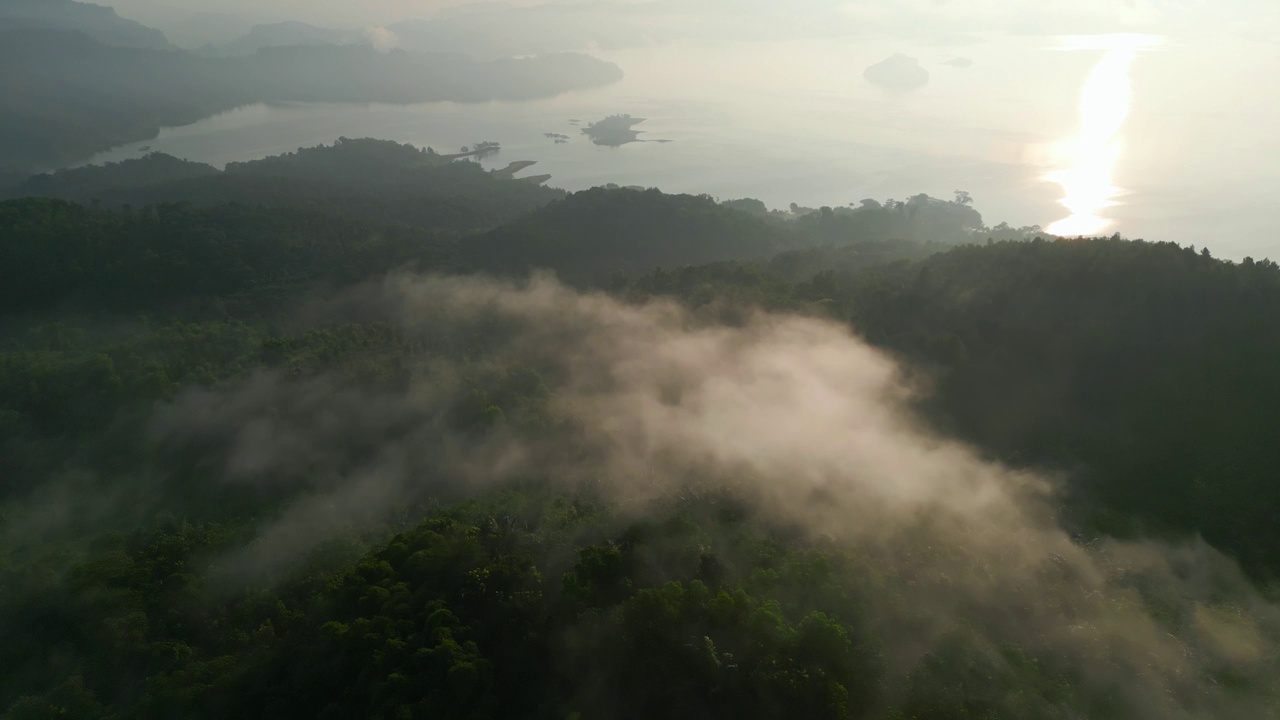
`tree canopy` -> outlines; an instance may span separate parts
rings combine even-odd
[[[32,718],[807,717],[888,719],[1279,717],[1276,608],[1280,443],[1271,415],[1280,400],[1280,267],[1268,260],[1227,262],[1195,248],[1114,238],[995,240],[964,196],[778,213],[753,202],[617,188],[563,194],[407,145],[350,140],[220,170],[161,156],[32,179],[0,207],[0,598],[0,718]],[[905,406],[901,416],[854,416],[870,432],[914,432],[960,466],[1045,481],[1042,525],[1063,531],[1053,550],[1027,536],[996,537],[926,506],[890,534],[865,510],[819,528],[799,520],[851,501],[819,481],[793,501],[803,514],[779,513],[771,464],[726,463],[707,447],[754,451],[792,471],[807,460],[775,438],[694,437],[685,456],[658,442],[681,420],[674,409],[725,404],[723,423],[803,441],[796,414],[745,418],[762,404],[795,405],[796,397],[762,397],[768,379],[806,369],[728,363],[772,331],[854,392],[874,381]],[[641,382],[655,391],[630,414],[586,412]],[[857,358],[803,342],[809,332],[870,345]],[[918,467],[904,460],[890,469],[908,497]],[[672,369],[697,360],[709,379],[697,385]],[[631,366],[623,340],[662,361]],[[802,414],[822,418],[836,398],[816,396]],[[577,288],[523,278],[547,270]],[[594,336],[582,317],[611,330]]]

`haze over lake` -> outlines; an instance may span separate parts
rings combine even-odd
[[[622,66],[627,78],[614,85],[538,101],[396,105],[289,104],[248,106],[100,154],[92,162],[138,157],[143,148],[219,165],[334,141],[338,136],[387,138],[448,151],[483,140],[499,141],[504,150],[484,163],[499,167],[518,159],[538,162],[523,174],[551,174],[549,184],[575,191],[606,183],[659,187],[668,192],[709,193],[721,198],[756,197],[773,207],[850,204],[865,198],[902,198],[921,192],[948,198],[955,189],[970,191],[987,222],[1048,226],[1067,217],[1063,186],[1048,179],[1081,164],[1081,93],[1112,41],[1079,42],[1067,38],[1015,36],[943,46],[884,41],[724,42],[683,41],[642,49],[592,53]],[[1280,228],[1270,191],[1280,180],[1280,169],[1267,160],[1280,153],[1280,91],[1263,80],[1280,72],[1280,50],[1271,44],[1234,38],[1185,40],[1163,36],[1136,48],[1124,66],[1129,110],[1099,149],[1109,163],[1092,174],[1112,186],[1100,194],[1097,232],[1198,245],[1212,239],[1215,252],[1231,257],[1280,255]],[[864,80],[864,69],[900,53],[917,61],[929,81],[916,89],[895,91]],[[640,141],[613,148],[594,145],[579,128],[617,112],[642,117]],[[1240,79],[1258,77],[1245,94]],[[557,143],[548,133],[568,135],[569,143]]]

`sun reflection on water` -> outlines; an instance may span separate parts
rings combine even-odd
[[[1121,190],[1113,184],[1112,174],[1122,147],[1120,133],[1129,114],[1132,97],[1130,70],[1140,50],[1159,44],[1157,38],[1144,35],[1099,35],[1066,37],[1062,48],[1070,50],[1103,50],[1103,56],[1090,72],[1081,91],[1079,106],[1080,126],[1077,136],[1063,144],[1065,153],[1071,160],[1070,166],[1047,174],[1044,179],[1060,184],[1065,194],[1060,203],[1070,211],[1070,215],[1050,225],[1046,231],[1059,236],[1097,235],[1109,227],[1110,221],[1103,216],[1103,211],[1113,205]]]

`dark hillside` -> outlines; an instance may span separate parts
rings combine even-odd
[[[349,140],[221,170],[161,156],[31,179],[25,187],[54,196],[0,200],[0,720],[70,718],[577,719],[1080,720],[1280,719],[1280,425],[1280,267],[1270,261],[1225,262],[1188,247],[1115,239],[954,244],[974,233],[968,203],[912,199],[938,222],[919,235],[897,205],[774,215],[752,203],[718,204],[708,197],[602,187],[566,196],[453,157],[394,143]],[[527,275],[546,268],[572,284]]]
[[[656,267],[675,267],[725,260],[764,257],[787,248],[787,234],[750,215],[719,206],[710,198],[685,195],[666,195],[656,190],[606,189],[598,188],[577,193],[545,207],[521,221],[466,240],[461,255],[471,265],[499,273],[521,275],[535,269],[553,269],[563,278],[577,282],[598,282],[614,273],[639,274]]]
[[[933,376],[929,414],[947,430],[1012,463],[1064,470],[1081,521],[1105,532],[1199,532],[1264,575],[1280,574],[1273,549],[1280,546],[1280,485],[1273,481],[1280,459],[1280,434],[1270,418],[1280,401],[1280,271],[1273,261],[1226,262],[1178,245],[1099,239],[999,243],[962,247],[917,261],[860,262],[858,253],[815,274],[812,254],[830,263],[832,250],[793,252],[750,274],[712,267],[654,274],[636,280],[635,293],[662,292],[699,300],[731,293],[774,308],[801,309],[843,319],[874,343],[896,353]],[[796,268],[810,268],[810,277],[796,282]]]
[[[159,154],[100,167],[90,166],[35,176],[5,193],[11,197],[53,197],[84,203],[99,201],[106,207],[141,206],[165,203],[185,203],[204,208],[233,203],[257,206],[301,208],[342,218],[359,218],[370,223],[475,231],[507,222],[564,195],[562,191],[503,178],[472,163],[391,141],[341,139],[332,146],[319,146],[257,161],[230,164],[225,171]]]

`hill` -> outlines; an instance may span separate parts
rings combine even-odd
[[[184,203],[203,208],[232,203],[260,206],[299,208],[348,219],[357,217],[376,224],[403,224],[426,229],[481,230],[511,220],[564,194],[560,191],[517,181],[484,170],[475,162],[456,162],[462,154],[444,155],[391,141],[340,139],[332,146],[319,146],[256,161],[230,164],[224,171],[159,154],[102,166],[87,166],[34,177],[4,193],[0,197],[54,197],[84,203],[96,201],[112,207]]]
[[[140,194],[150,187],[172,188],[174,184],[184,180],[217,175],[220,171],[211,165],[184,160],[160,153],[150,153],[146,157],[97,166],[86,166],[60,170],[54,173],[35,175],[0,191],[0,197],[51,197],[72,200],[83,204],[104,200],[114,205],[136,202]]]
[[[899,259],[885,246],[793,252],[755,266],[717,266],[658,272],[636,279],[631,292],[668,294],[700,302],[727,295],[783,310],[813,312],[845,321],[872,342],[923,369],[931,389],[924,411],[949,435],[960,437],[1012,464],[1054,468],[1072,478],[1067,497],[1082,529],[1121,535],[1199,533],[1265,577],[1280,571],[1267,549],[1280,540],[1272,519],[1280,505],[1280,494],[1266,478],[1280,461],[1272,426],[1261,419],[1280,397],[1276,376],[1261,363],[1280,347],[1280,316],[1270,310],[1280,298],[1280,269],[1271,261],[1222,262],[1189,247],[1116,239],[1003,242]]]
[[[659,191],[597,188],[583,191],[542,208],[521,221],[466,240],[460,250],[467,263],[497,273],[523,275],[534,269],[554,269],[563,278],[578,282],[596,282],[615,273],[638,273],[657,267],[668,267],[771,255],[786,247],[785,235],[757,218],[718,205],[708,197],[663,194]]]
[[[68,0],[7,0],[0,4],[0,26],[7,31],[49,30],[81,33],[102,44],[117,47],[156,49],[174,49],[161,31],[121,17],[111,7]]]
[[[372,44],[366,34],[358,30],[349,30],[320,27],[296,21],[261,24],[253,26],[249,32],[227,43],[201,49],[202,54],[224,56],[251,55],[265,48],[294,46]]]
[[[119,194],[95,205],[32,196],[0,202],[0,622],[0,710],[5,720],[36,717],[532,718],[813,718],[883,720],[986,718],[1227,720],[1280,717],[1280,619],[1276,404],[1280,403],[1280,267],[1270,260],[1226,262],[1194,248],[1111,238],[954,244],[979,232],[967,202],[912,198],[919,225],[898,204],[772,214],[754,204],[616,188],[561,194],[395,142],[345,141],[219,171],[161,156],[37,179],[49,192]],[[431,214],[449,194],[494,212],[469,228]],[[151,192],[187,200],[124,207]],[[526,273],[547,268],[576,286]]]

